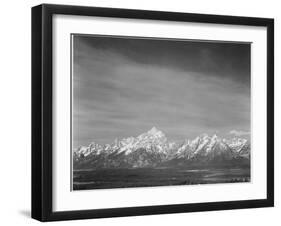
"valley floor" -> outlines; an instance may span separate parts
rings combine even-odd
[[[73,171],[73,190],[103,189],[116,188],[139,187],[167,186],[172,185],[185,185],[206,184],[225,183],[246,182],[250,182],[250,167],[245,167],[241,168],[190,168],[145,168],[123,169],[76,170]]]

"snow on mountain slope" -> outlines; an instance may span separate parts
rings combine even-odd
[[[237,152],[239,152],[247,142],[247,140],[242,138],[238,138],[236,137],[228,141],[226,141],[228,144],[232,149],[233,150]]]
[[[169,142],[167,138],[163,132],[154,127],[152,129],[135,137],[130,137],[119,140],[116,139],[113,144],[100,145],[93,142],[87,147],[82,146],[74,152],[74,157],[75,165],[86,165],[91,162],[91,167],[141,167],[152,167],[168,161],[175,160],[206,162],[215,161],[230,161],[234,159],[243,158],[249,159],[250,151],[250,142],[245,139],[239,138],[235,138],[228,140],[221,138],[216,135],[210,136],[203,134],[192,140],[185,140],[181,143]]]

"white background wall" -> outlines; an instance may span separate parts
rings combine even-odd
[[[1,18],[0,55],[1,59],[0,74],[0,134],[1,145],[0,170],[1,181],[0,190],[0,225],[36,225],[40,223],[29,217],[30,213],[31,161],[31,114],[31,75],[31,56],[30,52],[31,46],[31,12],[30,7],[42,3],[42,1],[30,0],[24,1],[1,1]],[[277,225],[280,220],[281,206],[280,188],[281,184],[280,174],[281,168],[279,163],[281,143],[281,116],[281,106],[280,102],[281,92],[281,81],[279,76],[281,68],[278,63],[281,58],[280,54],[281,46],[281,31],[280,26],[281,18],[279,1],[269,0],[260,1],[234,0],[229,1],[221,0],[204,1],[200,0],[161,0],[100,0],[96,1],[84,0],[73,0],[61,1],[46,1],[45,3],[66,4],[125,8],[135,8],[151,10],[177,11],[197,13],[202,13],[275,18],[275,136],[275,173],[276,191],[275,208],[269,208],[208,212],[146,216],[77,221],[57,222],[51,224],[70,225],[146,225],[207,225],[242,225],[249,224],[261,225],[270,224]]]

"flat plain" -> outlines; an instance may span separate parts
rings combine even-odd
[[[124,169],[106,169],[84,170],[73,170],[73,190],[102,189],[133,187],[151,187],[158,186],[181,185],[211,184],[223,183],[250,182],[250,167],[245,167],[243,168],[207,168],[203,169],[179,168],[148,168]]]

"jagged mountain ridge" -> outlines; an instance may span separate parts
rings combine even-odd
[[[154,127],[151,130],[136,137],[130,137],[119,140],[116,139],[113,144],[100,145],[94,142],[93,142],[87,147],[81,147],[74,151],[73,160],[74,169],[80,169],[87,168],[91,169],[100,168],[137,168],[146,167],[169,166],[173,167],[177,166],[197,164],[197,165],[204,164],[248,164],[250,155],[250,142],[245,139],[236,137],[230,140],[222,139],[216,135],[211,136],[211,137],[206,134],[201,135],[193,140],[185,140],[181,143],[169,142],[167,138],[163,132]]]

